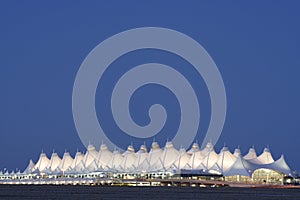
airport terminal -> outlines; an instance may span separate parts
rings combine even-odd
[[[129,145],[126,151],[122,153],[116,149],[112,151],[104,144],[102,144],[99,151],[90,143],[85,153],[77,152],[73,158],[68,151],[63,154],[62,158],[54,151],[49,159],[45,152],[42,152],[37,161],[30,160],[27,168],[23,171],[0,171],[0,184],[107,184],[111,185],[115,184],[154,185],[160,185],[165,184],[169,185],[198,183],[212,185],[214,182],[222,184],[226,183],[259,184],[271,184],[276,185],[299,184],[299,180],[287,163],[283,155],[275,161],[269,149],[265,148],[259,156],[253,146],[246,155],[243,155],[238,147],[233,153],[227,147],[223,147],[218,154],[212,144],[208,143],[202,150],[196,142],[189,150],[182,148],[176,149],[169,140],[162,149],[157,142],[153,142],[149,152],[144,144],[136,152],[132,145]]]

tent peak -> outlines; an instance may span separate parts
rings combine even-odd
[[[269,147],[265,147],[267,148],[264,148],[264,152],[270,152],[270,151]]]
[[[173,147],[173,143],[171,141],[167,141],[165,145],[166,148],[170,148]]]

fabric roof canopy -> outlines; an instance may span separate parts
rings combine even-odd
[[[71,156],[69,152],[65,152],[61,161],[61,163],[60,163],[58,168],[63,172],[67,170],[69,168],[70,168],[73,162],[73,158]]]
[[[89,166],[91,163],[97,159],[98,153],[94,146],[90,144],[89,143],[86,154],[84,156],[83,161],[85,166]]]
[[[247,154],[243,157],[245,160],[249,160],[257,158],[257,155],[255,150],[253,146],[252,148],[250,148]]]
[[[39,159],[36,164],[34,168],[34,169],[39,171],[42,172],[48,165],[50,160],[48,158],[46,154],[42,152],[40,155]]]
[[[98,156],[96,160],[97,161],[97,165],[99,168],[106,169],[111,168],[111,159],[113,155],[113,154],[108,148],[105,144],[102,144],[100,148],[100,150]]]
[[[34,170],[35,165],[33,161],[31,160],[30,159],[29,163],[23,173],[24,174],[29,174],[33,172]]]
[[[75,174],[104,171],[129,173],[148,172],[161,172],[180,171],[181,169],[194,170],[201,170],[206,173],[215,173],[222,174],[226,176],[238,175],[245,176],[251,176],[254,171],[258,169],[271,169],[287,175],[291,175],[292,171],[286,162],[283,156],[275,161],[269,149],[265,148],[262,154],[258,156],[254,148],[250,148],[248,153],[243,157],[239,148],[235,150],[233,155],[226,146],[217,155],[212,144],[208,143],[204,149],[200,150],[199,145],[195,142],[191,149],[187,151],[183,148],[178,151],[171,142],[167,142],[162,150],[157,142],[153,142],[149,154],[146,145],[142,145],[136,153],[132,145],[129,145],[126,151],[122,155],[119,150],[110,151],[105,144],[102,144],[98,153],[93,145],[89,145],[85,154],[77,152],[74,158],[66,151],[61,160],[57,153],[52,153],[50,161],[45,153],[41,153],[36,165],[31,160],[23,173],[26,174],[43,173],[50,174]]]
[[[265,148],[262,154],[259,156],[255,158],[248,160],[251,162],[255,164],[269,164],[274,162],[273,156],[272,155],[269,149],[267,148]]]
[[[61,163],[61,159],[60,158],[56,152],[53,152],[51,156],[51,158],[49,162],[47,167],[46,168],[46,169],[51,171],[55,171],[60,164]]]

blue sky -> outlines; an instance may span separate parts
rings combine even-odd
[[[76,132],[72,114],[72,90],[76,74],[83,60],[92,49],[102,41],[115,34],[131,28],[153,26],[169,28],[182,32],[198,41],[209,53],[216,63],[223,78],[227,95],[228,106],[226,122],[221,136],[216,146],[217,151],[225,144],[232,150],[239,145],[244,154],[253,144],[259,154],[268,144],[276,160],[283,153],[292,168],[300,171],[299,147],[300,137],[299,115],[300,111],[300,83],[299,79],[300,67],[299,53],[300,49],[299,3],[295,1],[282,2],[268,1],[248,3],[233,1],[209,1],[184,3],[168,2],[153,2],[141,3],[137,1],[104,3],[93,1],[88,3],[71,1],[47,3],[36,1],[25,2],[9,1],[0,1],[0,89],[1,93],[0,104],[0,169],[7,168],[11,170],[17,168],[23,169],[31,158],[37,160],[42,149],[50,156],[54,148],[61,156],[66,149],[74,154],[77,149],[85,150]],[[177,66],[182,62],[175,57],[164,52],[148,51],[130,55],[117,61],[115,65],[133,65],[140,62],[155,61]],[[209,122],[210,103],[207,90],[200,76],[199,81],[202,85],[198,90],[204,107],[197,139],[201,141]],[[173,96],[161,87],[152,86],[147,88],[149,97],[158,94],[162,97],[145,103],[160,102],[167,105],[170,101],[175,108],[177,104]],[[141,124],[146,123],[147,119],[138,111],[145,104],[138,92],[132,102],[138,106],[132,109],[134,118]],[[173,123],[168,124],[170,130],[176,129],[178,120],[178,108],[170,109]],[[97,101],[97,115],[109,115],[107,110],[101,110],[103,106]],[[103,98],[100,88],[95,100]],[[116,141],[120,139],[118,135],[110,135]],[[115,130],[113,126],[107,125],[107,130]],[[163,144],[164,137],[159,137],[159,142]],[[129,145],[131,141],[124,141],[123,145]],[[115,75],[107,73],[108,77]]]

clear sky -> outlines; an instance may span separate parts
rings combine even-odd
[[[210,1],[182,3],[153,1],[142,3],[135,1],[124,3],[113,1],[106,3],[93,1],[89,2],[57,1],[52,3],[36,1],[0,1],[0,169],[6,168],[10,170],[17,168],[25,169],[29,159],[36,161],[42,149],[49,157],[54,149],[61,156],[66,149],[73,154],[78,150],[84,151],[85,149],[77,135],[72,116],[72,90],[76,74],[83,60],[92,49],[102,41],[115,34],[131,28],[151,26],[170,28],[184,33],[198,41],[209,53],[216,63],[224,80],[227,96],[228,106],[226,122],[220,139],[216,146],[217,151],[225,144],[232,150],[239,145],[244,154],[253,144],[259,155],[267,144],[276,159],[283,153],[292,169],[300,171],[300,82],[299,78],[300,70],[300,17],[298,1],[258,1],[250,3],[234,1]],[[175,130],[178,126],[178,104],[172,95],[165,88],[154,86],[143,89],[148,91],[143,98],[139,91],[132,100],[133,117],[139,124],[147,124],[147,119],[142,111],[144,104],[158,103],[174,106],[169,108],[171,119],[166,130]],[[173,66],[184,73],[192,72],[179,67],[185,63],[167,52],[151,51],[130,53],[126,58],[121,58],[113,65],[133,66],[139,63],[150,61],[162,62]],[[205,85],[200,77],[199,96],[202,104],[200,129],[196,138],[201,141],[209,122],[210,101]],[[112,139],[126,145],[133,141],[122,140],[115,127],[106,120],[105,125]],[[97,115],[110,116],[101,102],[103,90],[99,89],[96,96]],[[163,145],[163,137],[158,137],[158,142]],[[114,78],[114,75],[107,72],[108,77]],[[164,137],[172,138],[172,133]],[[135,146],[139,146],[138,142],[133,142]],[[147,99],[155,97],[153,101]],[[197,80],[191,77],[191,81]]]

